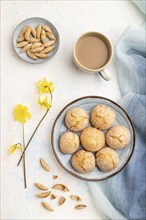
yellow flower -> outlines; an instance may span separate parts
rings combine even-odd
[[[54,83],[51,81],[48,82],[46,78],[42,78],[44,79],[38,81],[37,84],[38,88],[40,93],[50,93],[50,91],[53,92],[55,88],[54,87]]]
[[[21,144],[14,144],[16,145],[12,145],[9,150],[8,153],[10,156],[13,152],[14,154],[14,151],[17,149],[21,149],[22,148]]]
[[[31,116],[30,112],[29,112],[27,107],[20,104],[18,104],[14,110],[14,117],[16,121],[21,121],[19,122],[25,123],[27,119],[30,119],[31,117]]]
[[[38,104],[42,107],[46,107],[44,108],[50,109],[51,107],[51,105],[52,103],[48,101],[48,97],[46,95],[44,99],[41,99],[41,97],[38,98]]]

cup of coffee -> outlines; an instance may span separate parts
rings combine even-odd
[[[113,55],[113,49],[112,44],[108,38],[102,34],[97,32],[88,32],[81,36],[77,41],[74,47],[73,55],[74,61],[78,68],[83,71],[89,73],[99,73],[102,77],[103,78],[108,81],[112,79],[111,73],[106,69],[110,62],[111,62]]]

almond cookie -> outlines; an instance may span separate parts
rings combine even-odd
[[[67,113],[65,119],[65,123],[68,128],[72,131],[76,131],[77,132],[82,130],[87,127],[88,123],[88,115],[86,111],[84,109],[80,108],[72,108],[74,109],[70,109]]]
[[[109,129],[112,125],[114,122],[116,118],[116,115],[114,111],[109,107],[105,105],[96,105],[98,106],[94,107],[91,113],[91,117],[90,119],[93,126],[101,130]]]
[[[97,129],[92,127],[87,127],[89,128],[84,129],[81,134],[80,137],[81,143],[84,149],[92,152],[95,152],[99,150],[103,147],[104,147],[105,143],[105,136],[103,132]]]
[[[76,152],[73,156],[71,160],[71,163],[74,169],[80,173],[85,173],[89,172],[93,170],[95,166],[95,158],[93,154],[93,153],[83,150],[80,150]]]
[[[108,147],[105,147],[103,148],[99,151],[96,153],[96,164],[99,169],[104,172],[108,172],[114,169],[118,166],[119,161],[119,157],[118,153],[114,150]]]
[[[74,153],[77,150],[79,146],[79,139],[78,135],[72,132],[66,132],[62,134],[60,138],[60,149],[63,153],[68,154]]]
[[[109,129],[109,130],[106,134],[106,142],[108,146],[114,149],[122,149],[128,146],[129,145],[131,136],[130,133],[129,129],[126,127],[122,126],[118,125],[120,126],[115,126]]]

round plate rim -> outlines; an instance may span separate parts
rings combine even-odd
[[[51,133],[51,141],[53,152],[57,160],[62,167],[71,175],[81,180],[92,182],[90,181],[102,181],[110,178],[116,175],[122,170],[124,169],[130,160],[133,154],[135,147],[135,141],[136,137],[135,134],[135,130],[134,125],[131,119],[125,110],[118,104],[112,100],[111,99],[99,96],[84,96],[70,102],[63,108],[62,109],[57,116],[53,124],[52,130]],[[62,113],[63,113],[66,108],[75,103],[78,101],[85,99],[89,99],[87,98],[94,98],[106,100],[113,103],[114,104],[124,112],[130,123],[132,128],[133,134],[133,143],[132,150],[128,158],[121,168],[119,170],[112,174],[106,177],[102,178],[93,178],[89,179],[85,177],[79,176],[76,174],[72,172],[62,164],[62,163],[58,157],[55,150],[54,145],[54,129],[58,119]]]
[[[28,18],[20,22],[15,28],[12,35],[12,46],[14,51],[17,56],[18,57],[25,62],[29,63],[30,64],[39,64],[44,63],[52,59],[58,51],[60,44],[60,38],[59,33],[56,27],[53,23],[46,19],[41,17],[31,17],[29,18]],[[43,59],[44,60],[40,63],[36,63],[38,62],[35,63],[27,60],[25,60],[19,55],[20,54],[16,52],[16,49],[14,43],[13,44],[14,39],[14,35],[16,31],[18,26],[19,26],[23,23],[28,20],[32,20],[30,19],[39,19],[44,20],[48,22],[53,26],[54,26],[57,32],[58,36],[58,46],[55,53],[54,54],[51,58]]]

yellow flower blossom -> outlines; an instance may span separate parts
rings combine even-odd
[[[18,104],[14,110],[14,117],[16,121],[19,121],[23,123],[26,123],[26,120],[31,118],[31,116],[30,112],[29,112],[27,107],[22,105],[23,104]]]
[[[46,78],[42,78],[44,79],[38,81],[37,84],[38,88],[40,93],[50,93],[50,91],[53,92],[55,88],[54,87],[54,83],[51,81],[48,82]]]
[[[40,96],[38,99],[38,103],[41,107],[45,107],[46,109],[50,109],[51,107],[51,105],[52,103],[48,101],[48,97],[46,95],[45,98],[42,99]]]
[[[10,156],[13,152],[14,154],[14,151],[17,149],[21,149],[22,148],[21,144],[14,144],[16,145],[12,145],[9,150],[8,153]]]

